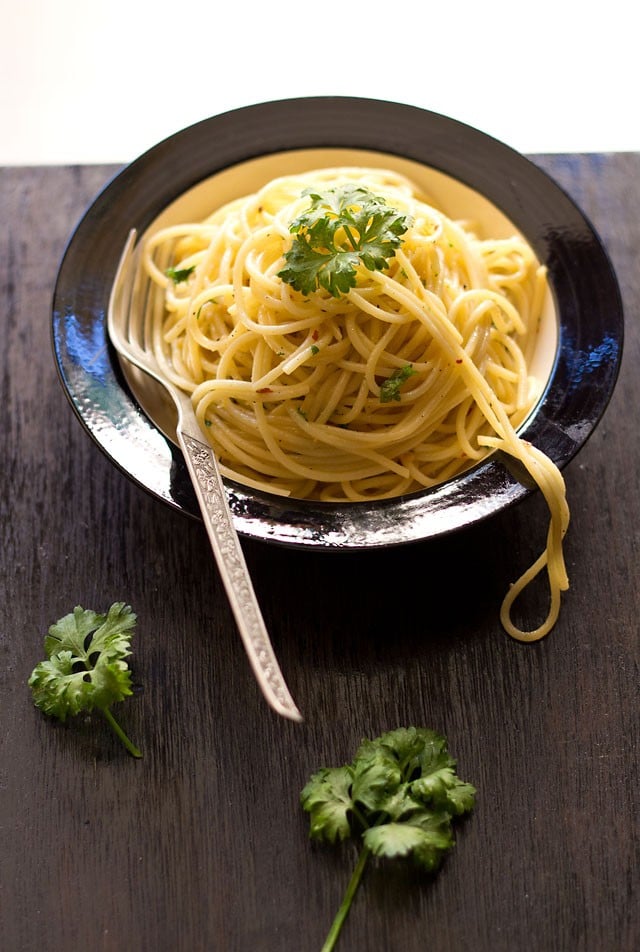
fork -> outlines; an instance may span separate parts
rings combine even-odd
[[[301,721],[302,717],[289,692],[271,644],[236,530],[216,457],[210,445],[204,441],[189,396],[166,377],[148,343],[153,299],[150,280],[143,282],[136,264],[135,244],[136,232],[134,228],[129,234],[120,259],[109,301],[107,323],[109,338],[120,355],[164,386],[175,402],[178,415],[176,437],[185,459],[220,575],[254,674],[266,700],[277,713],[294,721]]]

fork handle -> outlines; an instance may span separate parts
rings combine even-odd
[[[254,590],[249,572],[234,524],[216,457],[210,446],[181,426],[177,431],[177,437],[190,473],[214,555],[236,622],[257,681],[267,701],[279,714],[296,721],[301,721],[302,717],[290,694],[274,653]]]

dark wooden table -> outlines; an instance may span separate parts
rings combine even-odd
[[[351,873],[355,852],[311,845],[298,794],[312,770],[349,761],[361,739],[400,725],[424,725],[446,733],[461,774],[479,787],[478,808],[458,832],[456,848],[434,880],[401,865],[370,867],[342,935],[344,952],[631,952],[640,948],[640,693],[640,440],[640,154],[534,156],[579,203],[600,233],[618,274],[628,324],[619,386],[601,425],[566,472],[572,520],[566,551],[572,586],[553,634],[531,647],[512,642],[499,627],[498,606],[517,566],[528,564],[542,543],[547,516],[537,496],[477,528],[437,542],[356,556],[303,554],[246,542],[246,555],[283,670],[306,719],[302,725],[280,719],[267,708],[250,673],[201,525],[166,508],[131,483],[102,456],[77,421],[57,380],[50,343],[50,299],[63,248],[82,212],[116,169],[107,166],[14,168],[0,171],[0,265],[2,348],[0,719],[0,948],[5,952],[201,952],[317,952]],[[141,762],[130,758],[101,719],[81,717],[59,726],[34,709],[27,683],[49,625],[78,604],[104,612],[117,599],[131,603],[139,618],[131,662],[137,693],[117,710],[124,727],[145,752]]]

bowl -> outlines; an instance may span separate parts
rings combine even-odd
[[[409,176],[451,216],[479,219],[493,237],[520,232],[548,270],[549,290],[532,371],[546,383],[541,398],[519,431],[562,469],[582,447],[603,415],[617,381],[623,341],[623,316],[618,286],[609,258],[591,224],[561,188],[533,162],[485,133],[449,118],[414,107],[368,99],[317,97],[258,104],[207,119],[164,140],[117,174],[91,205],[72,235],[60,267],[53,298],[52,341],[58,374],[74,411],[96,444],[128,477],[164,503],[197,519],[199,510],[182,457],[173,440],[173,413],[154,385],[119,362],[106,336],[106,309],[120,254],[131,227],[141,234],[170,223],[202,217],[225,201],[247,194],[278,175],[335,165],[362,165],[392,168]],[[389,500],[336,504],[280,497],[227,481],[228,499],[240,535],[286,545],[335,550],[393,545],[438,536],[482,520],[529,495],[534,489],[505,455],[495,452],[471,468],[436,487]]]

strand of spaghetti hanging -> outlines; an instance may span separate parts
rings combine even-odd
[[[321,193],[305,190],[312,202],[310,210],[295,220],[290,229],[297,239],[285,256],[288,265],[278,273],[280,277],[305,295],[323,286],[332,296],[348,293],[364,313],[368,308],[367,301],[355,291],[358,267],[364,265],[389,296],[427,325],[431,334],[459,367],[470,391],[496,436],[478,437],[481,445],[502,450],[522,463],[543,493],[551,514],[546,549],[510,588],[501,608],[501,622],[510,636],[523,641],[537,641],[551,630],[558,618],[561,592],[570,587],[561,544],[570,522],[564,481],[557,467],[542,453],[518,437],[504,409],[466,349],[456,328],[455,311],[479,294],[477,289],[467,291],[458,297],[450,315],[443,313],[440,300],[424,287],[411,262],[400,250],[401,238],[411,224],[410,219],[385,205],[385,201],[361,188],[345,187]],[[530,631],[523,631],[512,622],[511,611],[516,598],[545,566],[548,572],[550,603],[548,614],[541,625]],[[423,304],[421,309],[415,310],[415,300],[396,282],[389,280],[384,273],[390,257],[396,257],[404,275],[408,275]],[[483,302],[488,299],[505,312],[518,332],[524,334],[525,328],[518,312],[504,297],[485,289],[482,293]],[[406,366],[397,378],[401,382],[413,371]],[[336,239],[341,230],[347,240],[347,248]]]
[[[174,366],[181,387],[190,393],[201,430],[214,449],[224,475],[263,491],[344,504],[398,496],[443,483],[498,449],[520,460],[544,495],[551,515],[545,551],[510,589],[501,609],[502,622],[511,636],[532,641],[549,631],[558,616],[561,592],[568,584],[561,548],[569,517],[562,477],[554,464],[517,434],[541,394],[543,384],[530,369],[547,288],[546,272],[521,236],[479,237],[472,222],[454,221],[402,176],[387,169],[344,167],[321,169],[274,179],[255,192],[215,209],[204,221],[158,230],[145,242],[144,267],[164,292],[164,307],[153,332],[159,360]],[[541,626],[526,632],[512,622],[513,604],[522,590],[546,567],[551,592],[549,614]]]

